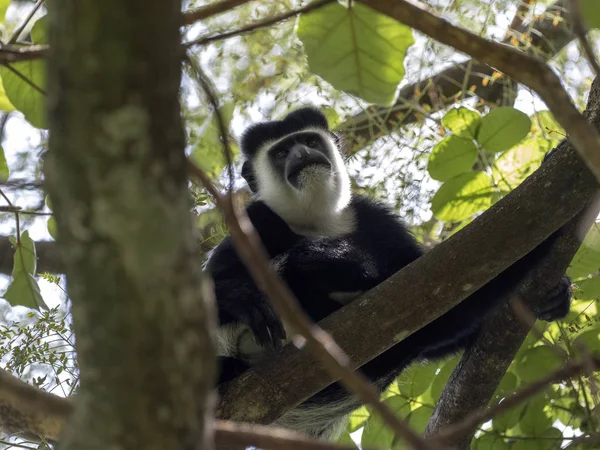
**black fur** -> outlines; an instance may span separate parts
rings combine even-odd
[[[257,200],[248,206],[247,212],[271,259],[282,262],[278,271],[312,319],[317,322],[342,307],[340,303],[331,299],[330,294],[337,292],[368,291],[422,255],[422,250],[403,224],[387,207],[362,196],[354,196],[349,206],[354,210],[356,221],[355,231],[338,237],[306,236],[297,234],[263,202]],[[546,253],[556,233],[544,243],[444,315],[363,366],[361,370],[382,391],[413,361],[442,357],[465,348],[475,337],[482,321],[490,311],[516,289],[536,261]],[[207,266],[214,279],[220,321],[222,325],[241,322],[249,326],[260,344],[269,348],[278,348],[285,334],[282,324],[238,257],[230,239],[226,238],[216,249]],[[252,157],[262,140],[278,139],[291,132],[322,123],[320,114],[303,110],[289,120],[259,124],[251,128],[244,136],[242,147],[245,154]],[[299,406],[311,412],[311,407],[336,404],[335,417],[349,413],[360,405],[336,382]],[[552,300],[540,315],[541,319],[552,320],[567,315],[570,303],[570,283],[566,277],[561,286],[551,293]],[[249,363],[233,355],[223,360],[220,383],[228,381],[247,368]],[[315,436],[326,435],[333,422],[332,418],[309,432]],[[410,308],[409,304],[398,307]]]

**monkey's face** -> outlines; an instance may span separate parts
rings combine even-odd
[[[271,148],[268,155],[271,165],[283,180],[296,190],[310,189],[319,187],[324,188],[323,183],[332,178],[333,172],[331,149],[319,133],[307,131],[294,134],[280,141]]]

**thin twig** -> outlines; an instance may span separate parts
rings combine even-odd
[[[19,36],[28,24],[34,15],[41,6],[45,0],[38,0],[21,25],[17,28],[9,39],[7,43],[11,44],[15,43]]]
[[[223,144],[225,160],[228,170],[229,183],[228,184],[228,195],[229,201],[233,201],[232,196],[234,188],[233,157],[229,140],[229,133],[219,107],[214,88],[198,63],[190,54],[186,53],[186,60],[188,64],[195,73],[197,80],[205,94],[212,108],[216,118],[219,129],[219,131]]]
[[[47,212],[24,210],[20,207],[18,206],[11,205],[7,206],[0,206],[0,212],[4,212],[15,213],[30,215],[46,216],[50,216],[53,214],[49,212]]]
[[[36,90],[43,95],[46,95],[46,93],[42,88],[35,84],[35,83],[9,64],[5,62],[4,66],[35,90]]]
[[[600,68],[591,44],[587,38],[587,31],[584,24],[579,0],[569,0],[569,13],[570,13],[573,26],[573,32],[579,41],[589,63],[594,71],[596,76],[600,76]]]
[[[219,450],[245,449],[251,446],[267,450],[356,450],[356,447],[345,446],[324,441],[312,439],[286,429],[253,424],[230,422],[232,421],[217,421],[217,425],[215,438],[216,448]]]
[[[432,440],[442,443],[447,442],[452,442],[466,430],[472,429],[478,425],[496,417],[530,398],[550,385],[564,380],[582,373],[586,368],[586,362],[579,361],[571,363],[555,371],[536,381],[529,384],[520,390],[505,398],[501,402],[487,408],[483,408],[474,412],[463,420],[447,427],[442,430]],[[600,370],[600,358],[594,357],[593,360],[594,370]]]
[[[215,15],[227,12],[253,0],[222,0],[215,3],[211,3],[189,11],[184,12],[182,15],[183,26],[187,26],[201,20],[204,20]]]
[[[211,42],[223,40],[236,36],[248,33],[261,28],[267,27],[276,23],[290,19],[300,14],[309,12],[333,2],[337,0],[316,0],[303,7],[292,11],[291,11],[277,15],[273,17],[257,21],[251,24],[247,25],[235,30],[212,36],[202,37],[196,39],[183,44],[187,48],[197,45],[205,45]]]
[[[0,48],[0,63],[4,64],[8,63],[33,60],[45,57],[49,48],[49,45],[31,45],[23,46],[5,45]]]

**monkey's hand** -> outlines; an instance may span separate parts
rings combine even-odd
[[[546,296],[546,300],[540,305],[534,311],[539,319],[550,322],[564,317],[569,313],[571,302],[572,293],[571,288],[571,280],[565,275],[564,275],[558,285],[549,291]]]
[[[219,309],[219,318],[221,324],[234,323],[242,323],[248,326],[252,332],[257,343],[266,348],[277,350],[281,348],[284,340],[286,339],[286,333],[281,321],[267,300],[262,295],[245,297],[243,301],[234,302],[220,301],[218,305]]]

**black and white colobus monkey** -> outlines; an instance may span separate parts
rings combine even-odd
[[[290,287],[305,310],[315,322],[321,320],[364,292],[376,286],[421,255],[422,250],[403,224],[387,207],[362,196],[352,195],[349,178],[343,161],[338,137],[330,131],[325,117],[315,108],[303,108],[290,113],[282,120],[254,124],[243,134],[240,147],[246,159],[241,172],[257,198],[247,207],[248,215],[261,238],[273,266]],[[206,266],[213,277],[219,314],[218,351],[221,361],[220,383],[229,381],[251,365],[270,355],[291,337],[238,257],[230,239],[226,237],[211,256]],[[466,347],[473,338],[486,314],[516,288],[541,252],[545,252],[544,243],[447,313],[363,366],[361,370],[382,391],[413,361],[443,357]],[[280,418],[275,424],[315,437],[334,440],[343,429],[347,415],[361,405],[357,399],[336,382]],[[567,314],[570,306],[570,281],[566,278],[550,293],[545,310],[538,315],[541,319],[554,320]]]

